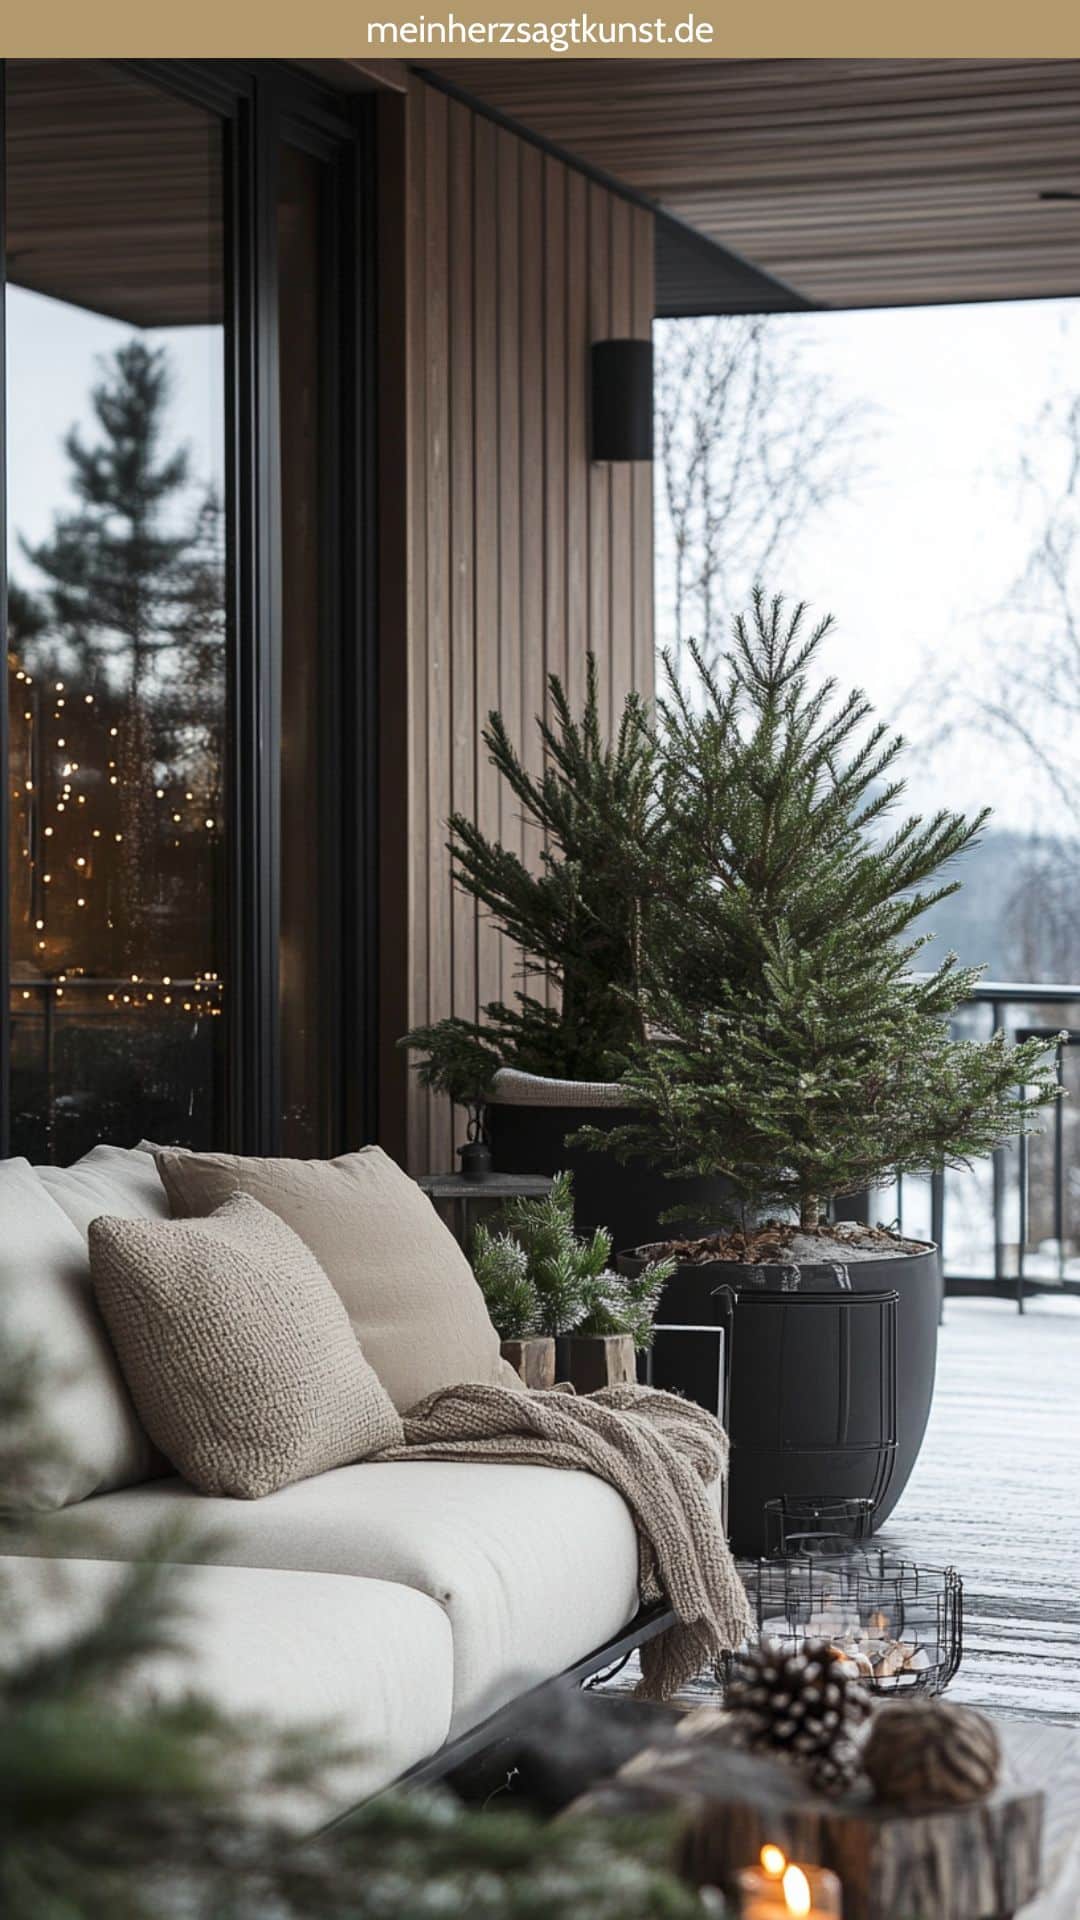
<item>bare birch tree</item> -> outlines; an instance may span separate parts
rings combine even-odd
[[[931,753],[940,753],[961,735],[996,746],[1027,783],[1031,820],[1031,844],[1016,866],[1004,914],[1009,968],[1015,978],[1063,982],[1080,977],[1080,393],[1053,396],[1042,406],[1025,440],[1018,465],[1017,517],[1032,528],[1030,549],[1009,590],[982,618],[979,675],[956,677],[945,662],[927,681],[921,705],[935,720],[924,738]]]
[[[656,330],[656,397],[659,635],[680,661],[692,636],[710,662],[727,638],[728,620],[756,582],[775,579],[798,534],[835,499],[847,493],[855,477],[869,409],[839,396],[833,381],[815,369],[788,316],[714,316],[660,323]]]

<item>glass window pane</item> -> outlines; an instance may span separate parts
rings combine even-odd
[[[10,782],[11,788],[12,1152],[67,1162],[101,1138],[213,1144],[219,1100],[223,1001],[226,582],[222,135],[217,119],[100,61],[8,62],[6,198]]]

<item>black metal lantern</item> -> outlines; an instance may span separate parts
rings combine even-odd
[[[592,457],[594,461],[652,460],[653,456],[653,353],[651,340],[615,339],[594,342],[591,351],[592,403]]]
[[[486,1135],[484,1119],[485,1109],[482,1103],[468,1103],[469,1117],[466,1142],[457,1150],[461,1161],[461,1173],[464,1178],[481,1181],[489,1176],[493,1167],[493,1154]]]

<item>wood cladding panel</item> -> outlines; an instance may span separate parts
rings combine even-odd
[[[1075,190],[1080,159],[1080,60],[849,59],[560,61],[456,60],[445,64],[447,79],[670,211],[722,246],[733,249],[816,303],[859,306],[1075,294],[1080,280],[1075,203],[1040,199],[1045,191]]]
[[[405,742],[405,752],[382,772],[384,911],[392,920],[383,975],[382,1137],[416,1171],[451,1167],[462,1128],[445,1101],[427,1098],[392,1043],[402,1028],[455,1012],[470,1017],[490,998],[510,999],[521,982],[519,961],[452,884],[446,843],[448,816],[459,808],[535,863],[543,846],[489,765],[480,736],[488,711],[497,706],[534,772],[544,766],[534,718],[545,710],[547,674],[555,671],[581,700],[588,647],[597,651],[608,719],[631,686],[652,689],[651,469],[592,466],[588,453],[589,344],[613,328],[649,337],[653,316],[652,217],[416,78],[405,99],[384,107],[380,137],[401,157],[398,201],[405,222],[397,342],[404,341],[398,401],[405,415],[400,537],[388,550],[407,554],[407,581],[382,588],[388,698],[406,711],[384,715],[384,738]],[[397,435],[395,394],[384,394],[384,434]],[[383,329],[394,324],[392,297],[383,290]],[[397,494],[391,492],[382,507],[393,524]]]

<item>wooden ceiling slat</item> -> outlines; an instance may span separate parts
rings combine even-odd
[[[1039,200],[1045,190],[1080,191],[1080,62],[1068,60],[973,60],[454,61],[437,68],[446,78],[686,221],[709,239],[738,252],[812,301],[843,305],[1080,294],[1080,204]]]
[[[141,327],[214,323],[221,320],[223,239],[220,133],[209,115],[100,61],[11,61],[7,77],[7,271],[12,283]]]

